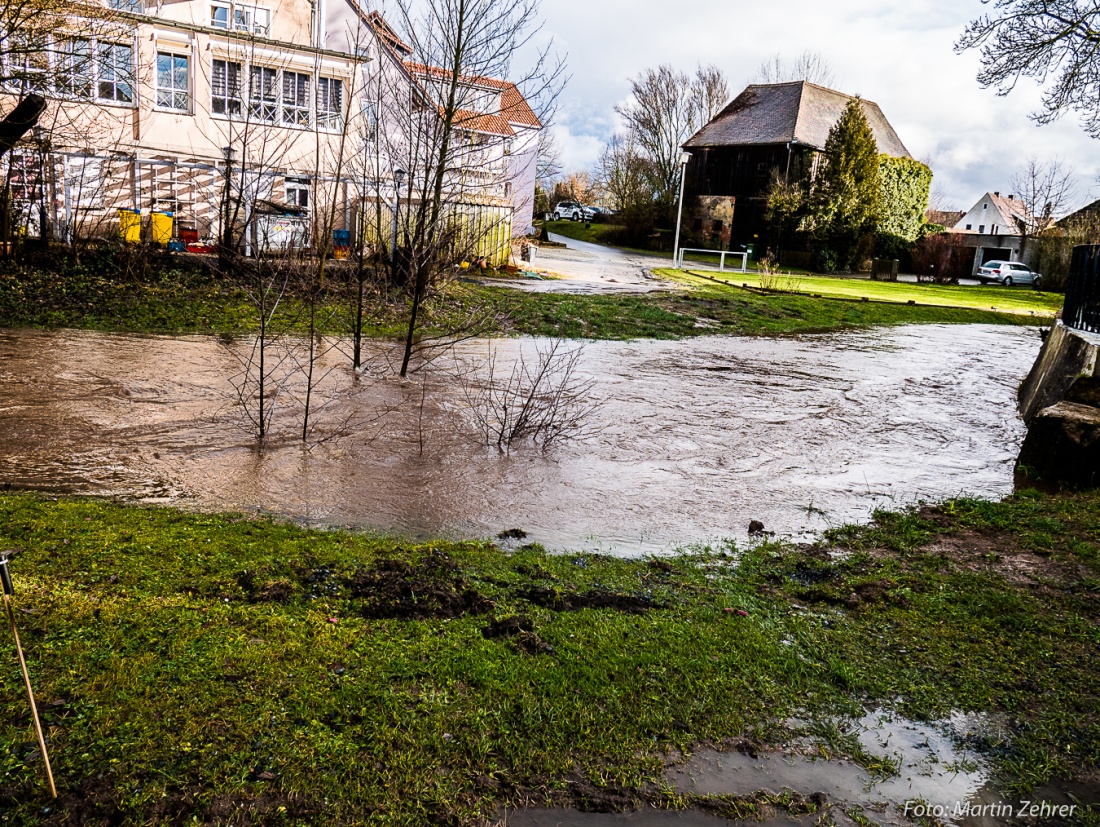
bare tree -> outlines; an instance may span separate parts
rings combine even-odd
[[[1042,108],[1031,116],[1041,124],[1050,123],[1067,110],[1076,111],[1081,117],[1084,130],[1093,137],[1100,137],[1100,3],[1095,0],[982,0],[992,6],[992,13],[983,15],[970,23],[954,46],[957,52],[978,48],[982,66],[977,77],[982,86],[995,88],[1000,95],[1008,95],[1022,78],[1032,78],[1044,87]]]
[[[545,450],[559,440],[579,432],[592,408],[590,397],[592,383],[579,375],[578,366],[584,347],[567,350],[561,340],[555,340],[547,346],[538,348],[533,359],[521,353],[509,370],[499,369],[496,347],[490,343],[484,370],[480,372],[462,371],[460,382],[479,437],[485,444],[506,451],[519,441],[528,440]]]
[[[768,84],[801,81],[806,81],[819,85],[829,87],[835,83],[835,76],[829,61],[820,53],[806,50],[792,64],[788,64],[779,53],[760,64],[755,75],[750,79],[750,83],[759,83]]]
[[[480,126],[483,119],[482,91],[474,79],[507,78],[513,71],[517,57],[540,29],[537,0],[398,0],[397,6],[402,32],[408,42],[409,55],[405,62],[418,84],[414,112],[407,119],[403,144],[394,148],[406,161],[407,181],[404,194],[409,214],[404,226],[404,258],[411,289],[410,311],[400,376],[407,374],[420,318],[420,309],[430,287],[455,263],[457,247],[475,248],[487,229],[484,208],[467,211],[467,230],[456,219],[459,205],[488,199],[502,186],[502,165],[491,160],[508,137],[490,138]],[[515,83],[527,97],[549,112],[564,79],[562,62],[551,57],[552,43],[539,51],[531,69]]]
[[[1076,194],[1075,171],[1057,158],[1044,162],[1033,156],[1013,175],[1012,182],[1016,200],[1023,208],[1012,215],[1016,230],[1021,237],[1020,256],[1024,255],[1029,239],[1045,232],[1064,214],[1069,204]]]
[[[699,68],[694,77],[665,64],[655,69],[648,69],[632,80],[630,101],[615,108],[633,135],[639,149],[649,162],[650,173],[661,211],[671,215],[680,178],[680,159],[683,144],[713,117],[728,99],[728,85],[720,70],[712,66]]]

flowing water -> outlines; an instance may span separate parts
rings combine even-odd
[[[929,325],[774,338],[705,337],[673,342],[594,342],[583,346],[577,371],[593,383],[585,433],[543,451],[520,445],[505,453],[479,443],[470,424],[469,381],[483,371],[490,346],[496,349],[498,374],[521,355],[528,357],[548,343],[530,339],[463,343],[412,381],[403,383],[376,369],[356,378],[335,351],[324,360],[328,373],[313,403],[324,403],[308,448],[291,437],[299,424],[299,404],[288,389],[276,399],[275,437],[262,452],[239,423],[256,398],[238,404],[233,383],[249,344],[198,337],[156,337],[73,331],[0,331],[0,485],[128,497],[204,509],[269,512],[313,524],[344,525],[419,536],[488,536],[516,526],[550,548],[582,548],[632,555],[744,535],[751,519],[781,534],[803,536],[833,524],[866,519],[873,509],[962,494],[998,497],[1011,492],[1013,463],[1025,431],[1015,412],[1015,392],[1041,345],[1034,328]],[[381,345],[371,356],[376,367],[389,355]]]

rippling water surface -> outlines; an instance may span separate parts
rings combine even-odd
[[[1040,347],[1035,330],[986,326],[911,326],[868,331],[778,338],[708,337],[676,342],[598,342],[584,345],[579,370],[594,383],[587,433],[544,452],[525,446],[504,454],[476,443],[461,379],[482,371],[489,342],[467,342],[422,373],[428,385],[385,378],[382,371],[355,378],[337,354],[330,354],[316,436],[335,436],[306,449],[291,437],[299,422],[297,403],[286,392],[276,401],[276,439],[261,453],[243,429],[232,380],[247,342],[77,332],[0,331],[0,483],[52,491],[106,494],[219,510],[266,511],[310,523],[344,525],[425,536],[485,536],[516,526],[550,547],[598,549],[623,554],[669,550],[681,544],[744,536],[750,518],[780,533],[797,535],[868,516],[873,508],[966,493],[994,497],[1011,492],[1013,462],[1025,431],[1015,412],[1015,392]],[[499,368],[547,343],[526,339],[496,342]]]

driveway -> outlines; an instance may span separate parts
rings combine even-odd
[[[529,268],[550,278],[542,281],[527,279],[505,282],[510,286],[533,292],[548,292],[578,294],[644,293],[679,289],[677,285],[650,275],[652,269],[671,266],[671,256],[663,257],[635,253],[575,240],[551,233],[550,240],[567,244],[566,248],[539,247]]]

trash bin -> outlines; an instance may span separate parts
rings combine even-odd
[[[349,256],[351,243],[351,235],[350,230],[342,229],[344,230],[333,230],[333,246],[334,256],[339,259],[344,259]]]
[[[118,210],[120,222],[120,227],[119,234],[123,242],[134,244],[140,244],[141,240],[141,214],[137,211],[123,208]]]
[[[151,239],[153,243],[163,246],[167,246],[172,239],[173,229],[173,213],[169,212],[153,212],[151,215]]]

